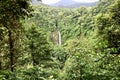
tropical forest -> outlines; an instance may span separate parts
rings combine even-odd
[[[120,80],[120,0],[100,0],[94,4],[77,6],[65,7],[67,6],[54,6],[43,4],[43,0],[38,0],[39,3],[33,4],[32,0],[0,0],[0,80]],[[69,0],[62,0],[67,1]],[[87,1],[93,1],[89,0]],[[48,0],[51,1],[53,0]]]

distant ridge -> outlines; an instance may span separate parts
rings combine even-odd
[[[31,0],[33,5],[39,4],[41,2],[38,0]]]
[[[94,6],[98,3],[97,2],[89,3],[82,2],[78,2],[71,0],[61,0],[58,2],[53,4],[49,4],[49,6],[63,7],[64,9],[64,7],[67,8],[73,8],[83,6],[88,6],[86,7]],[[32,0],[32,4],[35,5],[40,3],[40,1],[36,0]],[[44,4],[44,3],[43,2],[43,4]],[[46,5],[47,5],[47,4],[46,3]]]
[[[96,2],[90,3],[80,2],[76,2],[72,0],[62,0],[54,4],[51,4],[51,6],[62,7],[73,8],[83,6],[88,6],[86,7],[93,6],[94,6],[98,3]]]

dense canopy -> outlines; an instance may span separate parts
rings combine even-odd
[[[96,6],[87,7],[85,6],[81,6],[77,8],[71,8],[51,7],[41,3],[36,5],[31,4],[30,0],[0,0],[0,80],[120,80],[120,36],[120,0],[100,0]]]

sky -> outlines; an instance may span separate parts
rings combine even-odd
[[[59,2],[61,0],[43,0],[41,1],[45,4],[53,4]],[[98,1],[100,0],[74,0],[72,1],[80,2],[84,2],[89,3]]]

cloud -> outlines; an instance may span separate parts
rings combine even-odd
[[[59,2],[61,0],[43,0],[41,1],[45,4],[53,4]]]
[[[73,1],[79,2],[83,2],[90,3],[100,1],[98,0],[75,0]]]

